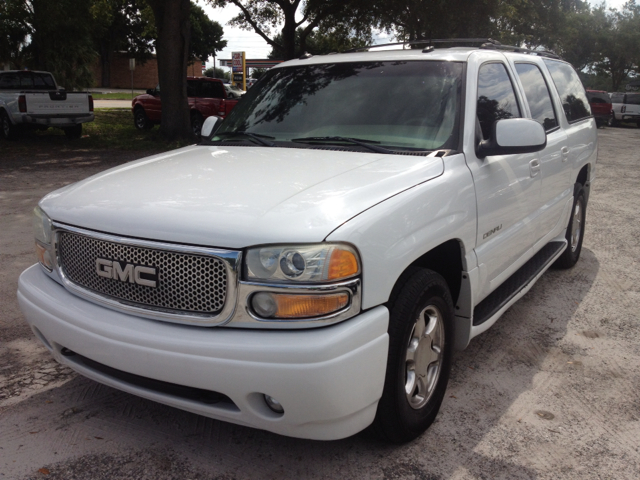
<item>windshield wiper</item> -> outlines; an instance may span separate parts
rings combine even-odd
[[[214,134],[217,136],[227,136],[231,137],[238,136],[247,136],[255,140],[262,145],[270,147],[274,147],[275,143],[264,140],[262,139],[275,139],[275,137],[250,132],[242,130],[237,130],[235,131],[223,132]]]
[[[378,153],[390,154],[397,153],[393,151],[380,146],[372,145],[380,143],[376,141],[353,138],[354,137],[329,136],[324,137],[309,137],[295,138],[290,141],[294,142],[298,142],[302,143],[307,142],[345,142],[355,144],[361,146]]]

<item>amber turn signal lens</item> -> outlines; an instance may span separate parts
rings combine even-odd
[[[287,319],[316,317],[330,314],[340,310],[348,305],[349,297],[348,293],[336,293],[338,294],[316,295],[294,295],[272,294],[277,306],[274,318],[283,318]]]
[[[43,266],[49,270],[52,270],[53,265],[52,264],[51,257],[48,250],[37,242],[35,243],[36,249],[36,253],[38,260]]]
[[[327,276],[328,280],[337,280],[350,277],[358,274],[358,262],[355,254],[350,251],[336,248],[332,251],[328,269],[328,274]]]

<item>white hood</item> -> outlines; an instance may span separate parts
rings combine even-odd
[[[40,206],[55,221],[79,227],[120,235],[179,243],[227,248],[241,248],[257,244],[319,242],[340,225],[372,206],[406,189],[441,175],[444,171],[443,158],[434,157],[320,150],[292,148],[191,146],[126,164],[51,193],[41,201]]]

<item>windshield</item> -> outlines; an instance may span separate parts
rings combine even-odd
[[[271,138],[276,142],[303,141],[309,137],[336,137],[355,138],[395,149],[432,150],[442,148],[453,148],[457,147],[463,64],[443,61],[395,61],[391,62],[362,62],[325,64],[279,68],[270,71],[250,90],[221,126],[211,141],[225,140],[231,132],[249,132]]]

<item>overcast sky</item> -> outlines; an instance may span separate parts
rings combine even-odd
[[[239,13],[239,9],[231,4],[224,8],[213,8],[203,0],[195,0],[205,11],[212,20],[216,21],[222,25],[224,29],[224,34],[223,38],[228,41],[227,46],[223,51],[218,53],[217,59],[230,59],[232,51],[245,51],[247,59],[265,59],[271,51],[271,47],[257,34],[252,31],[246,31],[227,25],[228,21]],[[627,0],[607,0],[606,3],[611,8],[621,8]],[[383,35],[378,39],[377,43],[386,43],[395,40],[391,38],[387,39]],[[600,5],[601,0],[589,0],[590,5]],[[208,59],[207,66],[213,65],[212,59]]]

